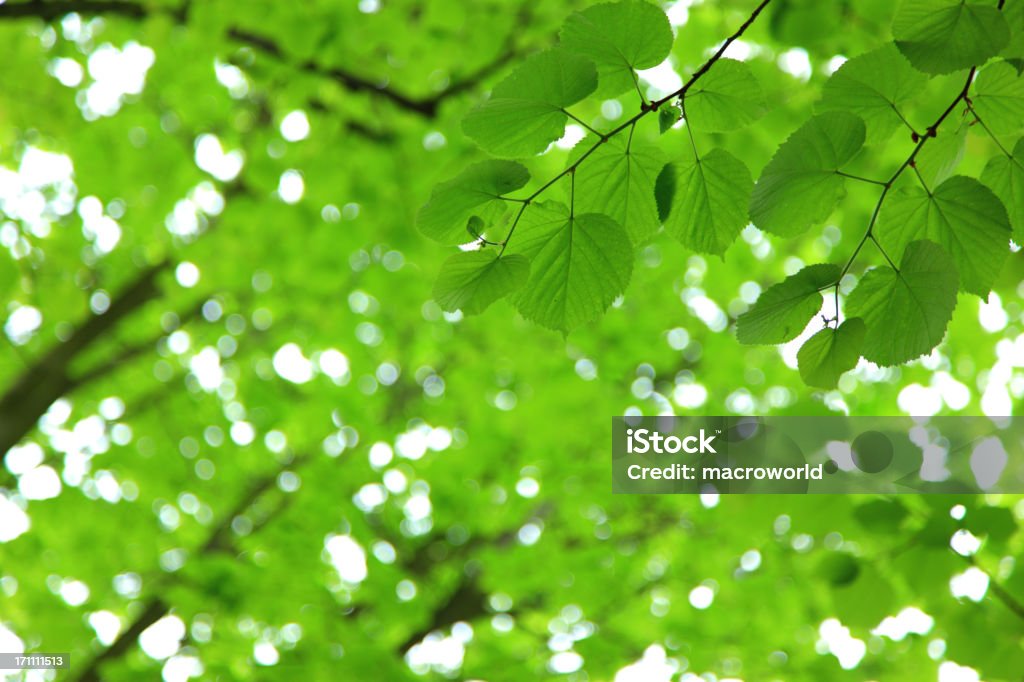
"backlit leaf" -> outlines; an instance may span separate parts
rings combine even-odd
[[[881,47],[848,60],[831,76],[824,86],[822,100],[817,107],[821,110],[846,110],[857,114],[865,121],[869,139],[875,141],[887,139],[895,129],[902,125],[902,108],[923,90],[927,77],[913,68],[892,42]]]
[[[835,388],[841,375],[855,367],[859,359],[866,331],[865,323],[859,318],[850,318],[843,322],[838,328],[826,327],[807,340],[797,353],[798,368],[805,383],[810,386],[829,389]]]
[[[1014,241],[1018,244],[1024,244],[1024,138],[1015,145],[1011,158],[1001,153],[994,157],[987,163],[981,175],[981,179],[999,197],[1007,211],[1012,228]]]
[[[823,301],[821,290],[836,282],[840,274],[840,268],[832,264],[814,264],[806,267],[764,291],[750,309],[738,318],[736,326],[737,339],[743,344],[781,344],[796,338],[821,308]]]
[[[885,202],[875,231],[879,241],[891,258],[898,261],[908,244],[925,238],[937,243],[951,256],[959,273],[961,289],[985,298],[1009,252],[1010,227],[1006,212],[1000,200],[990,189],[973,178],[955,175],[928,193],[922,188],[915,186],[895,191]]]
[[[702,253],[722,255],[747,224],[747,207],[753,186],[749,171],[743,162],[725,150],[714,149],[699,159],[692,159],[676,162],[674,168],[675,185],[673,204],[665,224],[666,231],[689,248]]]
[[[653,4],[640,0],[626,0],[622,2],[598,4],[569,16],[561,31],[561,45],[566,49],[589,58],[597,67],[600,85],[597,94],[606,97],[617,95],[635,86],[635,71],[657,66],[669,55],[673,40],[671,28],[664,12]]]
[[[493,302],[520,287],[526,282],[529,272],[529,262],[523,255],[509,254],[499,257],[496,250],[489,249],[478,251],[462,252],[454,255],[445,261],[434,287],[434,298],[444,311],[461,310],[469,315],[482,312]]]
[[[855,156],[862,146],[865,138],[865,124],[860,118],[847,112],[836,111],[819,114],[805,123],[784,142],[763,171],[754,188],[750,203],[750,216],[756,227],[783,236],[795,236],[824,221],[844,194],[844,178],[836,172]]]
[[[587,59],[557,47],[530,57],[507,78],[496,86],[488,100],[469,112],[463,121],[463,131],[484,149],[498,156],[517,157],[532,155],[540,152],[563,135],[568,117],[563,109],[578,102],[593,92],[597,84],[597,75],[594,65]]]
[[[985,125],[995,133],[1014,133],[1024,127],[1024,79],[1014,67],[1003,61],[998,61],[981,70],[975,82],[972,99],[973,107]]]
[[[914,67],[926,73],[942,74],[983,64],[987,59],[999,53],[1009,40],[1010,32],[1003,14],[993,5],[959,0],[904,0],[894,18],[892,29],[897,46]]]
[[[867,326],[862,354],[868,360],[885,367],[909,361],[929,352],[941,342],[956,304],[958,277],[954,261],[939,245],[929,241],[917,241],[908,244],[899,265],[899,274],[888,266],[876,267],[867,272],[847,299],[846,311],[849,316],[862,318]]]
[[[432,239],[447,244],[458,244],[471,241],[467,233],[467,225],[470,218],[491,206],[503,202],[500,197],[524,186],[529,180],[529,171],[519,163],[509,161],[489,160],[471,165],[456,177],[435,187],[429,201],[420,210],[417,217],[417,226],[421,232]]]
[[[659,148],[633,140],[627,152],[627,140],[621,136],[601,145],[577,170],[575,182],[576,213],[605,213],[623,227],[635,245],[643,243],[658,230],[660,224],[655,196],[655,182],[665,163],[665,157]],[[574,149],[584,151],[590,147],[594,140],[586,139]]]
[[[714,132],[734,130],[745,126],[758,119],[765,113],[767,106],[762,88],[746,63],[729,59],[720,59],[694,85],[686,94],[684,106],[688,124],[692,123],[695,130]]]
[[[509,245],[509,250],[526,256],[530,261],[530,277],[525,288],[515,298],[515,304],[524,317],[546,327],[566,332],[600,316],[626,288],[632,271],[633,249],[625,230],[607,215],[592,213],[571,215],[567,207],[556,202],[545,202],[528,208]]]

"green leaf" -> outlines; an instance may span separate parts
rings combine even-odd
[[[1016,133],[1024,124],[1024,79],[1013,66],[1003,60],[988,66],[980,72],[973,86],[974,93],[971,99],[975,110],[985,125],[995,133]]]
[[[450,312],[461,310],[468,315],[482,312],[493,302],[520,287],[527,281],[530,267],[529,262],[523,255],[512,254],[499,257],[494,249],[456,253],[445,261],[434,287],[433,296],[442,309]]]
[[[865,323],[859,318],[849,318],[836,329],[826,327],[807,340],[797,353],[798,368],[805,383],[810,386],[829,389],[835,388],[841,375],[855,367],[859,359],[866,331]]]
[[[824,221],[844,194],[844,178],[837,173],[838,169],[856,155],[863,145],[865,137],[865,124],[857,115],[836,111],[819,114],[808,121],[790,136],[781,146],[763,171],[755,186],[750,203],[750,216],[755,225],[761,229],[786,237],[795,236]]]
[[[768,107],[761,86],[746,63],[729,59],[719,59],[692,87],[685,96],[684,108],[688,123],[692,123],[694,129],[709,132],[721,132],[741,128],[763,116]]]
[[[867,272],[847,299],[846,311],[849,316],[862,318],[867,326],[862,355],[868,360],[882,366],[901,364],[928,353],[941,342],[956,304],[958,278],[955,262],[939,245],[929,241],[916,241],[908,245],[900,262],[898,273],[889,267],[876,267]]]
[[[1011,59],[1017,59],[1024,58],[1024,3],[1014,2],[1006,4],[1003,8],[1003,13],[1009,26],[1011,36],[1009,41],[1005,47],[1000,53],[1004,58]]]
[[[994,5],[950,0],[905,0],[894,17],[892,29],[897,46],[914,67],[926,73],[944,74],[982,64],[1001,50],[1009,41],[1010,33],[1007,23],[1001,12]]]
[[[893,499],[876,499],[856,506],[853,511],[853,515],[858,523],[873,533],[882,534],[892,534],[897,532],[909,514],[908,510],[900,501]]]
[[[1011,509],[1003,507],[993,507],[985,506],[971,511],[966,518],[965,527],[977,536],[986,536],[992,541],[999,543],[1005,542],[1018,531],[1018,525]]]
[[[666,164],[658,175],[655,185],[655,198],[657,206],[659,219],[663,224],[670,215],[676,188],[676,174],[674,164]]]
[[[589,60],[564,50],[555,48],[539,53],[529,58],[508,77],[495,87],[490,99],[469,112],[463,121],[463,131],[485,150],[498,156],[512,157],[532,155],[540,152],[564,134],[567,115],[564,109],[591,94],[597,86],[597,75],[594,65]]]
[[[746,210],[753,187],[753,181],[745,164],[727,151],[715,149],[698,159],[677,162],[674,166],[675,185],[673,207],[665,223],[665,231],[696,252],[722,255],[748,223]]]
[[[1024,244],[1024,139],[1018,141],[1011,157],[1001,154],[992,158],[985,167],[981,175],[981,181],[988,185],[1004,204],[1013,230],[1013,239],[1018,244]]]
[[[589,58],[597,67],[599,82],[598,94],[603,97],[612,97],[634,87],[636,82],[634,71],[658,66],[668,55],[672,48],[673,36],[667,16],[654,4],[637,0],[627,0],[623,2],[599,4],[573,14],[566,21],[561,32],[561,45],[566,49]]]
[[[504,203],[500,197],[524,186],[529,180],[529,171],[522,165],[512,161],[488,160],[471,165],[456,177],[435,187],[429,201],[420,210],[417,217],[417,225],[420,231],[430,238],[445,244],[458,244],[467,242],[467,225],[470,218],[497,204]]]
[[[575,210],[579,213],[604,213],[624,227],[634,244],[641,244],[658,231],[660,224],[654,190],[656,180],[666,162],[664,155],[657,147],[632,141],[627,152],[627,141],[620,136],[601,145],[576,169],[575,190]],[[587,139],[575,147],[570,159],[591,147],[593,140]]]
[[[515,304],[524,317],[546,327],[566,332],[600,316],[625,289],[631,276],[633,261],[633,249],[625,230],[608,216],[592,213],[571,215],[567,207],[557,202],[542,202],[527,209],[509,245],[510,250],[525,256],[531,261],[531,272],[526,287],[516,295]]]
[[[840,275],[840,268],[832,264],[814,264],[806,267],[777,284],[764,291],[750,309],[738,318],[736,328],[737,339],[743,344],[779,344],[787,342],[797,337],[821,308],[824,300],[819,290],[836,282]]]
[[[903,124],[901,108],[919,94],[927,81],[927,77],[914,69],[893,43],[881,47],[846,61],[825,83],[822,100],[818,106],[819,110],[847,110],[860,116],[867,126],[868,140],[875,142],[887,140],[896,128]]]
[[[921,175],[922,180],[929,186],[936,186],[952,176],[963,159],[966,149],[968,125],[960,123],[955,130],[940,129],[936,137],[931,139],[922,147],[915,160],[917,172]]]
[[[659,109],[658,115],[659,123],[659,131],[662,135],[674,126],[680,119],[682,115],[682,111],[678,106],[672,105],[666,105]]]
[[[951,255],[960,277],[960,286],[965,291],[986,297],[1008,253],[1010,236],[1009,220],[1001,201],[990,189],[973,178],[954,176],[941,184],[930,193],[916,186],[897,191],[885,201],[875,232],[880,243],[892,259],[898,260],[910,242],[927,239],[940,245]]]
[[[846,552],[840,552],[830,551],[819,561],[817,573],[830,584],[837,587],[850,584],[856,579],[860,572],[860,567],[857,558]]]

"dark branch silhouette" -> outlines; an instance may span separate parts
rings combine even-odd
[[[97,376],[75,377],[71,371],[71,365],[88,347],[110,332],[124,319],[161,294],[155,279],[169,267],[171,261],[163,260],[142,271],[112,302],[105,314],[89,316],[72,334],[68,340],[53,347],[18,377],[0,397],[0,459],[5,459],[10,449],[29,433],[53,402],[84,382]]]
[[[408,94],[383,81],[351,72],[338,66],[324,65],[311,60],[293,64],[298,70],[332,80],[351,92],[365,92],[383,98],[403,110],[428,118],[435,117],[442,102],[454,96],[475,88],[520,53],[515,44],[516,31],[512,31],[496,58],[463,77],[453,81],[446,87],[432,94],[421,96]],[[188,4],[178,8],[153,8],[123,0],[87,0],[83,2],[32,0],[28,2],[0,4],[0,20],[34,18],[52,22],[70,13],[86,15],[113,15],[135,20],[143,19],[154,13],[168,14],[180,23],[188,20]],[[227,30],[227,37],[285,63],[291,63],[289,57],[273,39],[239,27],[232,27]],[[520,11],[519,24],[524,23],[529,15]],[[356,127],[355,132],[364,133],[363,127]]]

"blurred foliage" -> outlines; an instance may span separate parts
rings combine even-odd
[[[796,346],[739,346],[733,324],[763,290],[813,262],[844,262],[857,247],[877,197],[876,188],[855,182],[824,224],[786,241],[748,227],[721,259],[697,255],[660,234],[636,253],[630,288],[603,318],[563,336],[523,321],[505,300],[475,318],[442,311],[430,292],[447,253],[412,228],[434,185],[483,157],[459,123],[524,57],[552,45],[567,14],[584,3],[363,1],[269,2],[10,2],[0,4],[5,63],[0,75],[0,270],[5,326],[0,355],[0,451],[5,451],[0,516],[0,622],[31,650],[72,652],[71,680],[182,679],[202,666],[202,679],[613,679],[624,666],[665,655],[675,671],[749,680],[935,680],[938,671],[971,666],[986,680],[1016,680],[1024,669],[1021,504],[1012,497],[613,497],[609,491],[609,417],[626,411],[731,414],[1013,413],[1024,390],[1020,257],[1011,253],[987,302],[962,292],[943,344],[922,360],[884,370],[864,361],[828,392],[805,387],[796,370]],[[819,110],[824,85],[843,57],[862,55],[892,40],[893,2],[776,0],[746,32],[739,50],[766,94],[764,118],[738,131],[701,133],[696,144],[723,148],[758,176],[783,142]],[[691,74],[753,11],[750,0],[667,5],[676,35],[669,61],[679,77]],[[955,171],[975,178],[1000,151],[979,126],[964,125],[961,107],[918,165],[928,178]],[[963,87],[963,71],[930,78],[907,116],[922,131]],[[603,130],[633,115],[635,91],[616,99],[584,102],[573,114]],[[872,148],[871,167],[902,163],[915,143],[903,130]],[[653,119],[637,135],[673,159],[691,154],[687,135],[660,133]],[[879,624],[912,606],[935,620],[902,638]],[[557,175],[572,152],[557,146],[529,161],[535,179]],[[1024,21],[1019,0],[1008,0],[1009,49],[1019,49]],[[968,558],[949,549],[952,537],[981,544]]]

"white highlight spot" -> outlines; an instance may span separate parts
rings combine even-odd
[[[305,139],[310,134],[310,126],[309,121],[305,113],[301,110],[295,110],[290,112],[285,116],[280,125],[280,131],[283,138],[290,142],[296,142]]]
[[[221,181],[229,181],[234,179],[242,169],[244,162],[244,157],[241,151],[235,150],[226,153],[220,141],[214,134],[203,134],[197,138],[195,146],[195,161],[198,167]]]
[[[198,268],[195,264],[186,261],[179,264],[175,270],[175,277],[179,285],[185,288],[192,288],[198,283],[200,276],[200,272]]]
[[[692,606],[699,610],[704,610],[708,608],[712,605],[714,598],[714,593],[712,589],[705,585],[701,585],[692,589],[689,594],[689,601]]]
[[[29,530],[30,526],[30,522],[29,518],[21,508],[5,496],[0,495],[0,542],[9,542]]]
[[[48,466],[42,466],[33,469],[24,474],[19,478],[18,485],[19,490],[26,499],[33,500],[43,500],[57,497],[61,491],[61,481],[55,470]]]
[[[980,602],[987,592],[989,584],[989,576],[978,567],[972,566],[964,572],[953,577],[950,581],[950,591],[955,598],[965,598],[975,602]]]
[[[313,364],[305,357],[297,344],[293,343],[287,343],[276,352],[273,358],[273,366],[276,373],[287,381],[297,384],[308,383],[314,376]]]
[[[288,204],[295,204],[303,197],[305,187],[302,175],[297,170],[289,169],[284,172],[280,177],[277,192],[283,201]]]
[[[329,535],[325,542],[325,549],[331,562],[342,581],[352,584],[361,583],[367,576],[366,554],[362,547],[352,538],[346,535]]]
[[[33,306],[18,306],[8,317],[4,327],[5,333],[12,342],[18,345],[22,345],[28,342],[33,334],[38,330],[42,323],[43,319],[41,312]]]
[[[144,630],[139,637],[139,645],[147,656],[156,660],[162,660],[174,655],[179,650],[181,641],[186,635],[185,623],[177,616],[169,615],[157,621]]]

